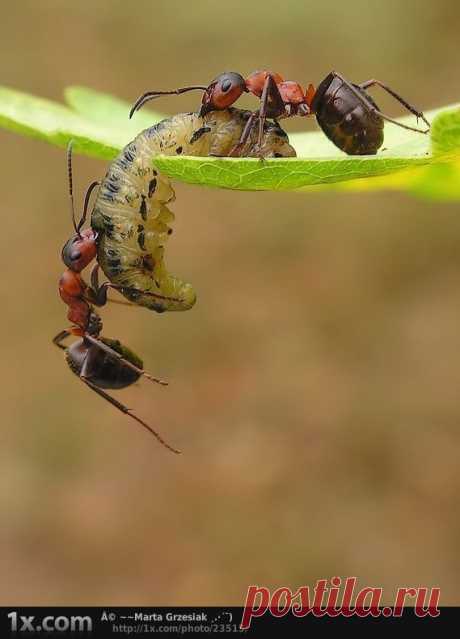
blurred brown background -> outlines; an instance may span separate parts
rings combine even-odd
[[[230,192],[177,185],[176,230],[169,247],[169,268],[193,282],[200,296],[193,312],[161,316],[115,305],[104,311],[106,335],[120,338],[143,356],[148,369],[172,381],[166,390],[146,384],[117,394],[185,452],[176,458],[76,380],[49,340],[68,323],[57,293],[61,246],[70,233],[64,151],[1,131],[2,221],[2,427],[0,500],[1,604],[241,604],[248,584],[297,586],[335,575],[358,576],[360,584],[385,586],[389,602],[397,585],[440,585],[444,604],[459,604],[460,491],[460,210],[457,204],[440,204],[397,194],[287,194]],[[61,101],[64,86],[80,83],[133,101],[143,90],[207,82],[224,69],[248,73],[267,66],[294,80],[317,83],[334,67],[356,81],[377,76],[426,110],[458,100],[458,41],[460,6],[455,0],[316,2],[153,2],[27,0],[2,5],[0,25],[0,83]],[[80,199],[88,182],[105,174],[105,163],[78,157],[73,165]],[[158,107],[169,113],[194,109],[197,96],[165,99]],[[400,116],[400,106],[376,95],[386,110]],[[290,131],[316,127],[299,119],[287,125]]]

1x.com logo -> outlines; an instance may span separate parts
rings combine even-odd
[[[88,616],[67,616],[63,615],[55,616],[48,615],[39,620],[35,616],[19,615],[17,611],[13,611],[7,615],[10,622],[10,628],[11,632],[34,632],[38,631],[53,632],[91,632],[93,628],[93,624],[92,619]]]

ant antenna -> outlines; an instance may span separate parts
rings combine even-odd
[[[72,157],[73,139],[68,142],[67,153],[68,178],[71,215],[74,229],[81,240],[81,235],[80,231],[86,220],[91,194],[96,187],[100,185],[100,181],[95,181],[91,183],[86,192],[82,217],[77,225],[76,221],[74,200],[73,193]]]
[[[67,151],[67,157],[68,179],[69,193],[71,214],[73,226],[80,239],[81,237],[79,227],[77,227],[75,215],[75,210],[73,194],[73,187],[72,164],[72,156],[73,140],[70,140],[68,144]]]
[[[80,231],[86,220],[89,204],[90,198],[92,193],[95,188],[101,184],[99,181],[93,181],[88,188],[85,197],[83,213],[79,223],[78,224],[76,230],[80,236]]]
[[[132,108],[129,114],[129,118],[131,119],[135,112],[139,110],[144,104],[151,100],[157,99],[159,97],[165,95],[179,95],[186,92],[194,90],[200,90],[205,91],[208,87],[199,85],[197,86],[192,86],[184,87],[169,91],[150,91],[143,94],[138,98]]]

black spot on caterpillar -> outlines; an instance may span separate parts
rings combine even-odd
[[[144,251],[146,250],[145,245],[145,237],[144,228],[141,224],[138,227],[138,244],[141,250]]]
[[[147,218],[147,208],[146,199],[145,195],[142,194],[141,196],[142,200],[141,202],[140,211],[139,211],[143,220],[145,221]]]
[[[190,144],[192,144],[196,142],[203,135],[211,131],[210,127],[204,126],[194,132],[190,139]]]
[[[155,191],[157,183],[157,179],[155,178],[153,178],[149,183],[148,196],[150,199]]]
[[[170,225],[175,217],[166,205],[175,199],[174,191],[168,178],[152,168],[152,159],[159,154],[174,155],[178,153],[195,156],[226,156],[239,141],[250,112],[232,109],[211,112],[202,117],[195,113],[179,114],[166,119],[142,132],[126,146],[112,163],[101,185],[93,211],[91,223],[98,236],[98,263],[111,282],[119,287],[131,287],[124,294],[127,299],[158,312],[187,310],[193,306],[197,297],[191,285],[168,273],[164,261],[164,246],[172,231]],[[278,124],[266,122],[260,153],[263,157],[295,157],[295,151],[289,144],[287,136]],[[241,152],[242,157],[259,157],[259,150],[256,146],[258,127],[254,127]],[[151,294],[172,298],[165,300],[157,298]]]

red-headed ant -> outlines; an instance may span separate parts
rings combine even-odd
[[[259,145],[262,138],[264,123],[267,117],[275,120],[297,116],[316,115],[318,123],[328,138],[340,149],[350,155],[375,154],[383,142],[384,119],[403,128],[425,134],[430,130],[430,124],[423,114],[386,85],[375,79],[359,84],[353,84],[338,73],[332,72],[321,82],[317,90],[310,83],[305,91],[298,83],[284,80],[279,74],[266,71],[257,71],[244,78],[239,73],[227,72],[219,75],[207,86],[189,86],[170,91],[150,91],[141,95],[131,110],[130,117],[145,103],[162,95],[179,94],[193,90],[200,90],[204,91],[200,112],[203,115],[213,110],[223,110],[233,105],[243,93],[248,92],[260,98],[260,108],[251,115],[238,143],[229,155],[237,156],[245,143],[256,120],[259,120]],[[406,109],[425,122],[428,128],[423,130],[403,124],[383,114],[365,90],[375,85],[380,86],[402,104]]]
[[[130,386],[143,376],[152,381],[164,385],[168,383],[152,376],[144,370],[142,360],[128,348],[117,340],[109,339],[102,336],[102,320],[92,306],[104,306],[108,300],[107,293],[109,288],[121,289],[108,282],[98,285],[98,264],[91,271],[91,287],[82,279],[81,272],[96,257],[97,245],[97,236],[91,228],[81,231],[86,219],[91,193],[99,183],[94,181],[88,189],[85,198],[83,214],[78,224],[76,222],[73,195],[72,164],[72,146],[70,142],[67,153],[70,203],[75,234],[62,248],[62,259],[67,268],[59,280],[59,291],[61,298],[69,308],[67,317],[72,323],[71,327],[60,332],[53,340],[54,344],[65,351],[66,360],[72,372],[93,391],[140,424],[156,437],[159,442],[174,453],[180,452],[166,443],[158,433],[123,404],[106,393],[104,389],[121,389]],[[66,348],[62,342],[69,336],[75,336],[80,338]]]

